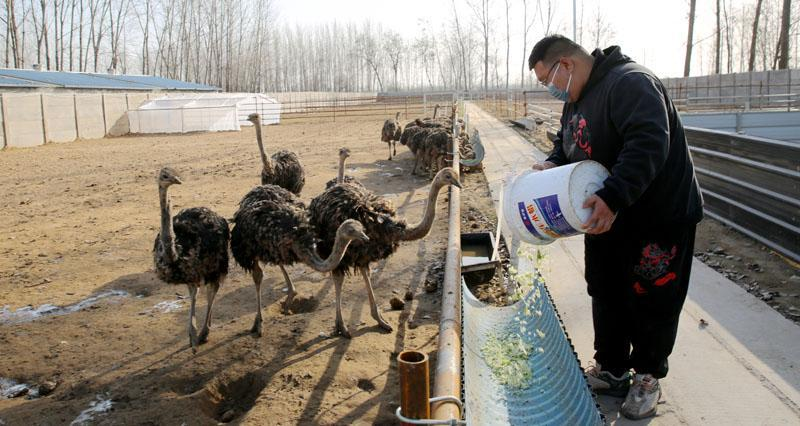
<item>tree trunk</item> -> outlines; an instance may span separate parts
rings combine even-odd
[[[779,52],[778,69],[787,69],[789,60],[789,35],[791,16],[791,0],[783,0],[783,6],[781,23],[779,47],[778,52]]]
[[[720,0],[716,0],[716,23],[715,46],[715,74],[720,74],[721,60],[721,30],[720,21],[721,15],[720,4]]]
[[[758,30],[759,19],[761,12],[762,4],[763,0],[757,0],[754,21],[752,29],[752,34],[750,48],[750,53],[748,65],[748,71],[753,72],[755,67],[756,53],[756,46]]]
[[[509,11],[510,7],[509,0],[505,0],[506,6],[506,65],[505,88],[507,92],[509,88],[509,72],[510,50],[510,34]]]
[[[688,77],[690,73],[691,58],[693,43],[693,30],[695,15],[696,0],[690,0],[690,8],[688,28],[688,34],[686,47],[686,51],[684,71],[684,77]]]

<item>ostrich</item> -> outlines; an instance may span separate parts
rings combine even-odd
[[[248,115],[248,120],[254,124],[259,148],[263,166],[261,177],[261,181],[262,185],[272,184],[277,185],[288,190],[297,195],[299,195],[305,183],[305,175],[303,167],[300,163],[296,154],[292,152],[284,150],[279,151],[273,154],[270,159],[265,152],[263,142],[260,115],[256,113]]]
[[[211,312],[215,296],[228,272],[228,251],[229,231],[227,221],[209,209],[202,207],[183,209],[173,219],[168,194],[169,186],[182,183],[180,177],[172,168],[164,167],[157,176],[161,211],[161,229],[155,240],[153,252],[155,268],[158,278],[169,284],[184,284],[188,286],[191,299],[188,329],[192,351],[196,353],[198,344],[206,343],[211,323]],[[206,284],[207,298],[207,309],[204,323],[198,337],[194,323],[197,289]]]
[[[342,221],[337,227],[326,259],[320,258],[315,249],[316,237],[314,231],[309,222],[305,206],[298,198],[288,191],[275,185],[263,185],[255,188],[244,197],[234,217],[234,224],[231,234],[231,250],[236,261],[242,268],[251,273],[256,288],[257,314],[250,332],[262,336],[261,293],[261,285],[263,274],[259,262],[278,265],[281,269],[288,287],[288,295],[283,304],[283,311],[287,312],[296,293],[294,286],[283,266],[301,262],[320,272],[329,272],[337,267],[348,246],[353,241],[364,242],[368,241],[361,224],[355,220]]]
[[[344,183],[333,186],[312,200],[308,209],[312,225],[316,228],[321,241],[317,244],[321,254],[330,253],[334,247],[334,236],[338,225],[349,219],[359,220],[365,226],[365,231],[370,239],[366,242],[354,242],[332,273],[336,294],[336,319],[335,330],[349,339],[351,336],[342,318],[341,307],[341,294],[345,273],[350,269],[359,271],[364,279],[372,316],[384,330],[391,331],[392,327],[383,319],[377,308],[370,278],[369,263],[387,258],[395,252],[400,242],[420,239],[427,235],[432,226],[435,215],[437,194],[447,185],[461,187],[456,172],[450,168],[444,168],[434,179],[427,199],[424,217],[418,224],[409,226],[404,219],[399,219],[391,203],[360,186]]]
[[[394,155],[396,155],[396,141],[399,141],[402,133],[402,129],[399,123],[400,112],[397,112],[395,118],[386,120],[383,126],[381,136],[381,141],[386,142],[389,146],[389,156],[388,160],[392,160]]]
[[[350,157],[350,151],[347,147],[342,147],[339,151],[339,163],[338,174],[336,178],[329,180],[326,184],[326,190],[337,184],[344,182],[361,186],[361,184],[356,178],[344,174],[345,168],[345,163],[346,159]]]

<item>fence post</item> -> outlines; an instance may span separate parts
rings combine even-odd
[[[74,113],[76,132],[76,137],[77,139],[81,139],[80,129],[78,117],[77,100],[77,96],[74,92],[73,95],[73,99]]]
[[[4,95],[5,94],[0,94],[0,110],[2,113],[2,117],[3,123],[2,121],[3,133],[3,148],[9,147],[8,138],[9,138],[8,133],[7,107],[7,100]]]
[[[103,117],[104,127],[104,137],[106,136],[108,132],[106,115],[105,98],[105,94],[103,93],[102,92],[101,97],[102,113]]]
[[[44,98],[44,94],[40,94],[40,103],[42,123],[43,137],[43,142],[45,145],[48,141],[48,132],[45,113]]]

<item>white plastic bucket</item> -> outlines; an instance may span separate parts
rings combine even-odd
[[[582,208],[584,201],[602,187],[605,180],[610,174],[604,166],[592,160],[586,160],[580,162],[541,171],[530,170],[518,175],[506,185],[503,196],[503,214],[507,227],[516,239],[538,245],[548,244],[559,238],[583,233],[582,226],[590,217],[592,210]]]

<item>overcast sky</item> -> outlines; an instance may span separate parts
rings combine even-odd
[[[661,77],[681,76],[683,71],[689,7],[688,0],[577,0],[579,14],[582,6],[584,10],[584,21],[589,21],[601,3],[603,16],[608,20],[614,33],[609,44],[617,44],[636,61],[652,69]],[[367,19],[381,23],[385,29],[392,29],[412,39],[419,31],[421,17],[427,19],[433,27],[444,26],[452,14],[451,0],[408,0],[398,1],[376,0],[277,0],[277,8],[281,22],[300,23],[346,22],[350,21],[361,22]],[[713,1],[698,1],[694,41],[706,39],[710,42],[695,47],[695,53],[707,56],[712,45],[715,22]],[[516,17],[512,15],[511,30],[512,48],[511,63],[512,75],[518,75],[522,62],[522,17],[520,0],[511,0],[512,8],[517,7]],[[555,23],[564,35],[572,37],[572,3],[567,0],[557,2]],[[496,32],[496,42],[503,44],[501,50],[504,55],[505,27],[504,0],[492,0],[494,19],[493,28]],[[708,65],[694,59],[692,66],[692,75],[708,74]],[[534,32],[529,37],[528,48],[543,35],[542,26],[534,26]],[[740,14],[742,3],[749,4],[750,0],[728,0],[735,14]],[[471,10],[464,10],[464,17],[472,17]],[[535,4],[535,0],[529,0],[529,4]]]

